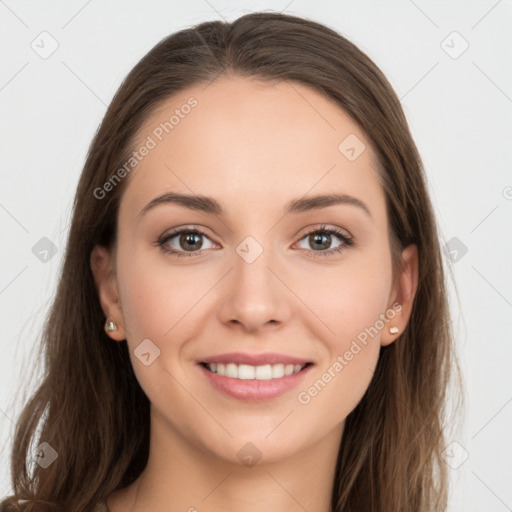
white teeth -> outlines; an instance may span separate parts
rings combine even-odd
[[[272,378],[279,378],[284,376],[284,365],[282,364],[276,364],[271,366],[272,370]]]
[[[255,377],[255,367],[253,366],[242,364],[238,366],[238,378],[241,379],[245,380],[250,379],[254,379]]]
[[[269,380],[291,375],[297,373],[303,369],[306,365],[280,364],[255,366],[243,364],[238,365],[234,363],[210,363],[206,365],[209,370],[222,376],[246,380],[254,379],[259,380]]]
[[[272,367],[269,363],[268,365],[258,366],[256,368],[255,374],[255,378],[258,380],[268,380],[272,379]]]
[[[238,367],[236,364],[232,363],[228,363],[225,367],[225,376],[233,378],[238,378]]]

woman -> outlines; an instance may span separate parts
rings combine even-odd
[[[434,217],[419,156],[396,94],[375,64],[353,44],[329,28],[306,19],[274,13],[250,13],[230,23],[208,22],[165,38],[134,67],[116,94],[92,143],[77,190],[72,223],[58,290],[45,328],[46,376],[20,417],[15,438],[12,465],[14,495],[5,500],[2,510],[129,511],[205,510],[409,511],[446,510],[447,489],[442,416],[451,364],[452,346],[442,264]],[[32,438],[38,439],[32,472],[25,466]],[[40,438],[34,433],[41,420]]]

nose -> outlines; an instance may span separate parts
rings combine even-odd
[[[289,302],[291,293],[283,282],[282,271],[270,249],[264,248],[249,236],[247,242],[240,244],[233,256],[233,268],[226,278],[222,292],[221,303],[218,310],[219,321],[227,325],[235,325],[247,332],[253,333],[262,329],[277,329],[285,323],[290,316],[291,306]]]

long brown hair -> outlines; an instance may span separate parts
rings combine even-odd
[[[11,465],[14,494],[3,502],[4,511],[88,510],[113,492],[134,482],[147,462],[149,446],[149,402],[134,376],[125,342],[113,343],[103,330],[104,318],[90,267],[90,255],[95,244],[111,247],[115,242],[118,208],[126,179],[100,200],[94,194],[132,154],[138,131],[154,110],[173,94],[228,73],[267,80],[287,80],[309,85],[333,100],[363,129],[377,153],[387,205],[395,267],[400,265],[400,249],[416,243],[419,255],[419,282],[410,321],[399,341],[382,348],[372,383],[354,411],[347,418],[339,451],[331,506],[335,512],[445,511],[447,498],[447,471],[441,454],[444,447],[443,421],[448,380],[454,363],[452,341],[440,247],[422,164],[398,98],[379,68],[353,44],[327,26],[305,19],[277,13],[252,13],[231,22],[206,22],[174,34],[159,42],[130,72],[115,95],[90,146],[73,205],[73,217],[56,295],[45,325],[41,343],[45,365],[42,383],[26,404],[17,422]],[[46,442],[58,453],[58,461],[46,468],[29,463],[31,445]]]

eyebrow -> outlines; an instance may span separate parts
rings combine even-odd
[[[210,197],[201,195],[192,195],[170,192],[154,198],[139,212],[139,217],[141,217],[151,210],[160,205],[167,204],[174,204],[190,210],[199,211],[220,216],[224,215],[225,211],[219,202]],[[289,201],[284,208],[284,214],[296,214],[308,211],[320,209],[340,204],[352,205],[362,210],[371,217],[370,211],[364,202],[357,198],[344,194],[322,194],[324,195],[307,196]]]

